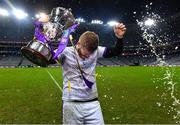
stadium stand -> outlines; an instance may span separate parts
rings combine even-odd
[[[157,60],[154,54],[152,53],[151,52],[152,48],[150,48],[146,41],[143,40],[141,36],[140,37],[141,32],[137,25],[128,24],[127,27],[128,30],[124,39],[124,50],[122,54],[117,57],[108,59],[104,59],[104,58],[98,60],[98,66],[126,66],[153,65],[157,65]],[[18,28],[20,29],[12,28],[14,26],[10,25],[12,26],[0,26],[0,66],[36,66],[27,60],[28,59],[23,58],[20,51],[21,47],[27,45],[27,44],[33,37],[33,33],[34,29],[32,25]],[[161,44],[156,46],[155,48],[158,55],[165,60],[167,64],[172,65],[180,65],[180,39],[179,41],[180,36],[176,35],[179,37],[172,37],[168,42],[168,44],[166,40],[166,44]],[[94,31],[99,34],[100,40],[100,45],[103,46],[113,46],[116,39],[114,36],[112,28],[102,25],[97,25],[81,24],[81,26],[77,29],[75,33],[73,33],[74,39],[76,42],[79,37],[84,31],[89,30]],[[175,25],[173,24],[175,20],[180,22],[180,19],[175,18],[173,21],[171,21],[174,26],[175,29],[170,29],[174,32],[178,33],[180,29],[177,29]],[[58,44],[59,43],[53,43],[53,46],[56,48]],[[166,28],[165,31],[170,32]]]

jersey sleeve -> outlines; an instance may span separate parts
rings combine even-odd
[[[99,58],[103,57],[104,53],[105,53],[106,47],[100,46],[98,46],[97,53],[97,57]]]
[[[67,51],[68,47],[66,47],[62,53],[58,55],[58,60],[62,65],[64,61],[65,60],[65,56],[68,50]]]
[[[115,44],[115,47],[107,47],[104,52],[103,55],[104,58],[109,58],[117,56],[121,54],[123,50],[123,40],[122,39],[118,39],[117,37],[117,40]]]

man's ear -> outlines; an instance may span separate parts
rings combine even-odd
[[[77,47],[78,48],[79,48],[80,42],[78,41],[76,45]]]
[[[79,40],[77,43],[79,45],[83,44],[81,43],[83,42]]]

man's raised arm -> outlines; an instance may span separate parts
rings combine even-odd
[[[115,44],[115,47],[106,47],[106,48],[103,55],[104,58],[108,58],[112,57],[117,56],[121,53],[122,53],[123,49],[123,37],[126,31],[126,26],[122,23],[117,24],[114,28],[114,31],[115,35],[117,38],[117,40]]]

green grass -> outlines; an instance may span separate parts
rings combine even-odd
[[[97,70],[98,75],[97,79],[97,83],[99,96],[100,101],[103,112],[105,123],[127,124],[125,123],[133,124],[133,123],[137,124],[144,123],[153,124],[157,123],[161,124],[166,123],[170,124],[176,122],[173,118],[174,112],[167,113],[168,109],[168,106],[172,105],[172,99],[168,95],[164,88],[163,80],[158,81],[153,84],[153,78],[162,78],[165,71],[165,67],[110,67],[104,67],[102,68],[98,67]],[[62,93],[52,80],[44,68],[16,68],[14,69],[0,69],[0,123],[13,123],[18,124],[22,123],[27,124],[32,124],[37,123],[41,124],[46,123],[46,124],[61,123],[61,97]],[[177,82],[176,89],[175,93],[177,98],[180,98],[180,80],[179,76],[180,72],[180,67],[171,67],[170,70],[175,72],[173,77],[173,81]],[[62,87],[62,79],[61,68],[48,68],[48,72],[49,70]],[[156,95],[161,95],[166,92],[167,97],[166,102],[159,96]],[[157,102],[163,103],[167,107],[163,108],[162,106],[158,107]],[[160,87],[157,89],[156,87]]]

